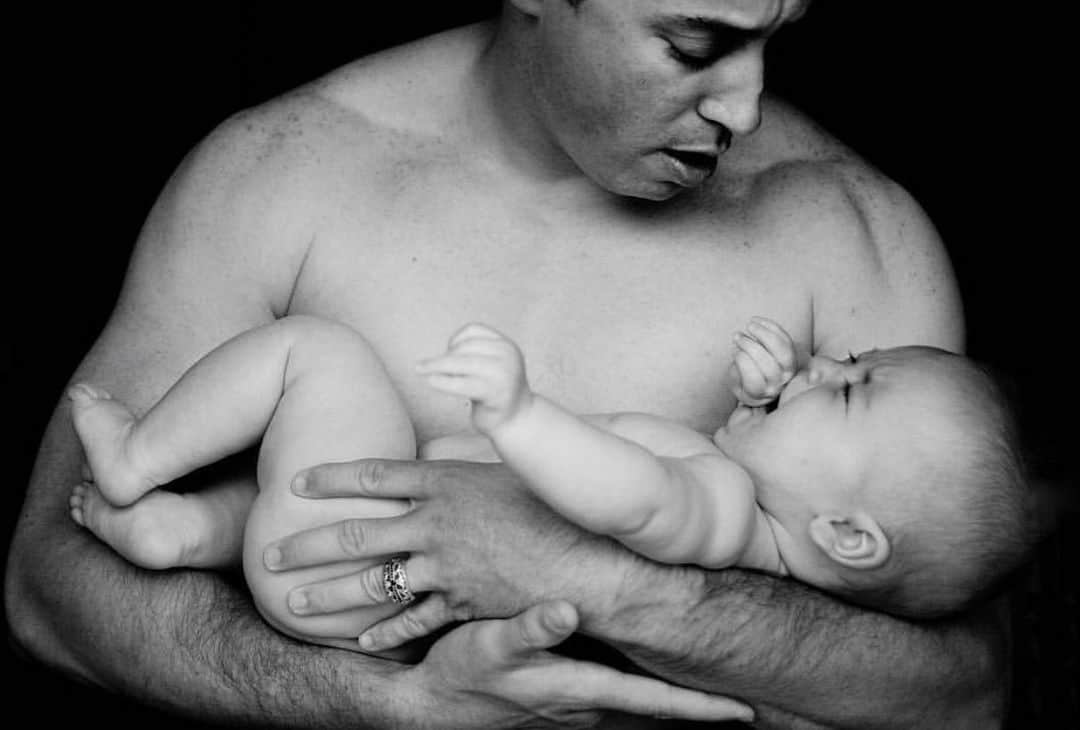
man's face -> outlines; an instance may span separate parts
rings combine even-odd
[[[698,187],[709,177],[733,136],[751,133],[760,122],[759,98],[763,83],[763,52],[765,40],[782,25],[802,13],[809,0],[586,0],[575,7],[565,0],[548,0],[538,19],[538,42],[531,66],[531,80],[543,124],[558,144],[587,175],[604,188],[619,194],[658,200],[669,198],[684,189]]]

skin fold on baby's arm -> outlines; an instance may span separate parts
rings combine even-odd
[[[528,388],[522,351],[507,337],[483,324],[468,324],[451,337],[447,353],[420,364],[417,369],[435,389],[472,400],[473,425],[490,439],[498,455],[516,471],[539,497],[564,516],[592,532],[612,536],[630,548],[650,558],[675,564],[692,563],[714,568],[736,565],[775,569],[777,563],[767,520],[756,502],[753,483],[746,471],[723,455],[708,437],[680,424],[644,414],[618,414],[582,419]]]

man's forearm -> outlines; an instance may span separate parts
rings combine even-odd
[[[276,633],[255,613],[245,593],[215,573],[196,571],[143,572],[106,553],[105,547],[88,541],[85,545],[71,544],[51,557],[52,565],[65,565],[64,575],[10,575],[9,589],[19,592],[20,611],[33,613],[34,630],[18,635],[27,650],[39,659],[153,707],[219,722],[253,723],[262,726],[319,727],[355,726],[364,721],[375,727],[393,724],[378,713],[389,706],[376,700],[386,696],[397,665],[342,651],[301,644]]]
[[[609,641],[645,669],[678,684],[734,695],[756,706],[759,725],[782,727],[923,727],[988,728],[1001,722],[1005,692],[1004,624],[989,606],[983,614],[934,624],[915,624],[849,606],[793,581],[733,570],[707,573],[695,569],[645,565],[641,584],[631,580],[610,617],[592,619],[586,628],[598,638]]]
[[[378,711],[386,707],[380,685],[400,667],[347,652],[301,644],[274,631],[256,613],[245,589],[217,573],[198,571],[145,571],[128,563],[67,517],[67,486],[77,480],[80,455],[63,420],[57,417],[45,440],[10,551],[5,589],[9,622],[15,638],[29,654],[41,662],[154,707],[226,721],[311,727],[355,726],[365,720],[380,725]],[[214,474],[215,483],[251,478],[245,471],[226,468]]]

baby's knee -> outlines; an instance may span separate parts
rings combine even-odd
[[[270,326],[278,330],[281,336],[285,338],[293,351],[309,351],[324,354],[328,352],[337,353],[350,357],[378,360],[374,349],[364,336],[354,329],[340,322],[322,317],[310,315],[289,315],[276,321]]]

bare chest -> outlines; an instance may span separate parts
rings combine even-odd
[[[643,411],[674,418],[706,432],[721,425],[734,405],[728,377],[732,333],[757,313],[785,322],[796,337],[809,334],[809,296],[787,276],[781,278],[758,250],[771,244],[691,226],[630,226],[627,221],[589,219],[572,215],[535,218],[526,211],[449,206],[389,216],[383,225],[346,224],[322,231],[305,264],[293,299],[293,311],[330,317],[351,325],[370,341],[382,358],[424,441],[468,428],[468,403],[430,391],[412,371],[416,361],[442,352],[449,337],[468,321],[486,322],[514,339],[523,350],[531,388],[580,413]]]

